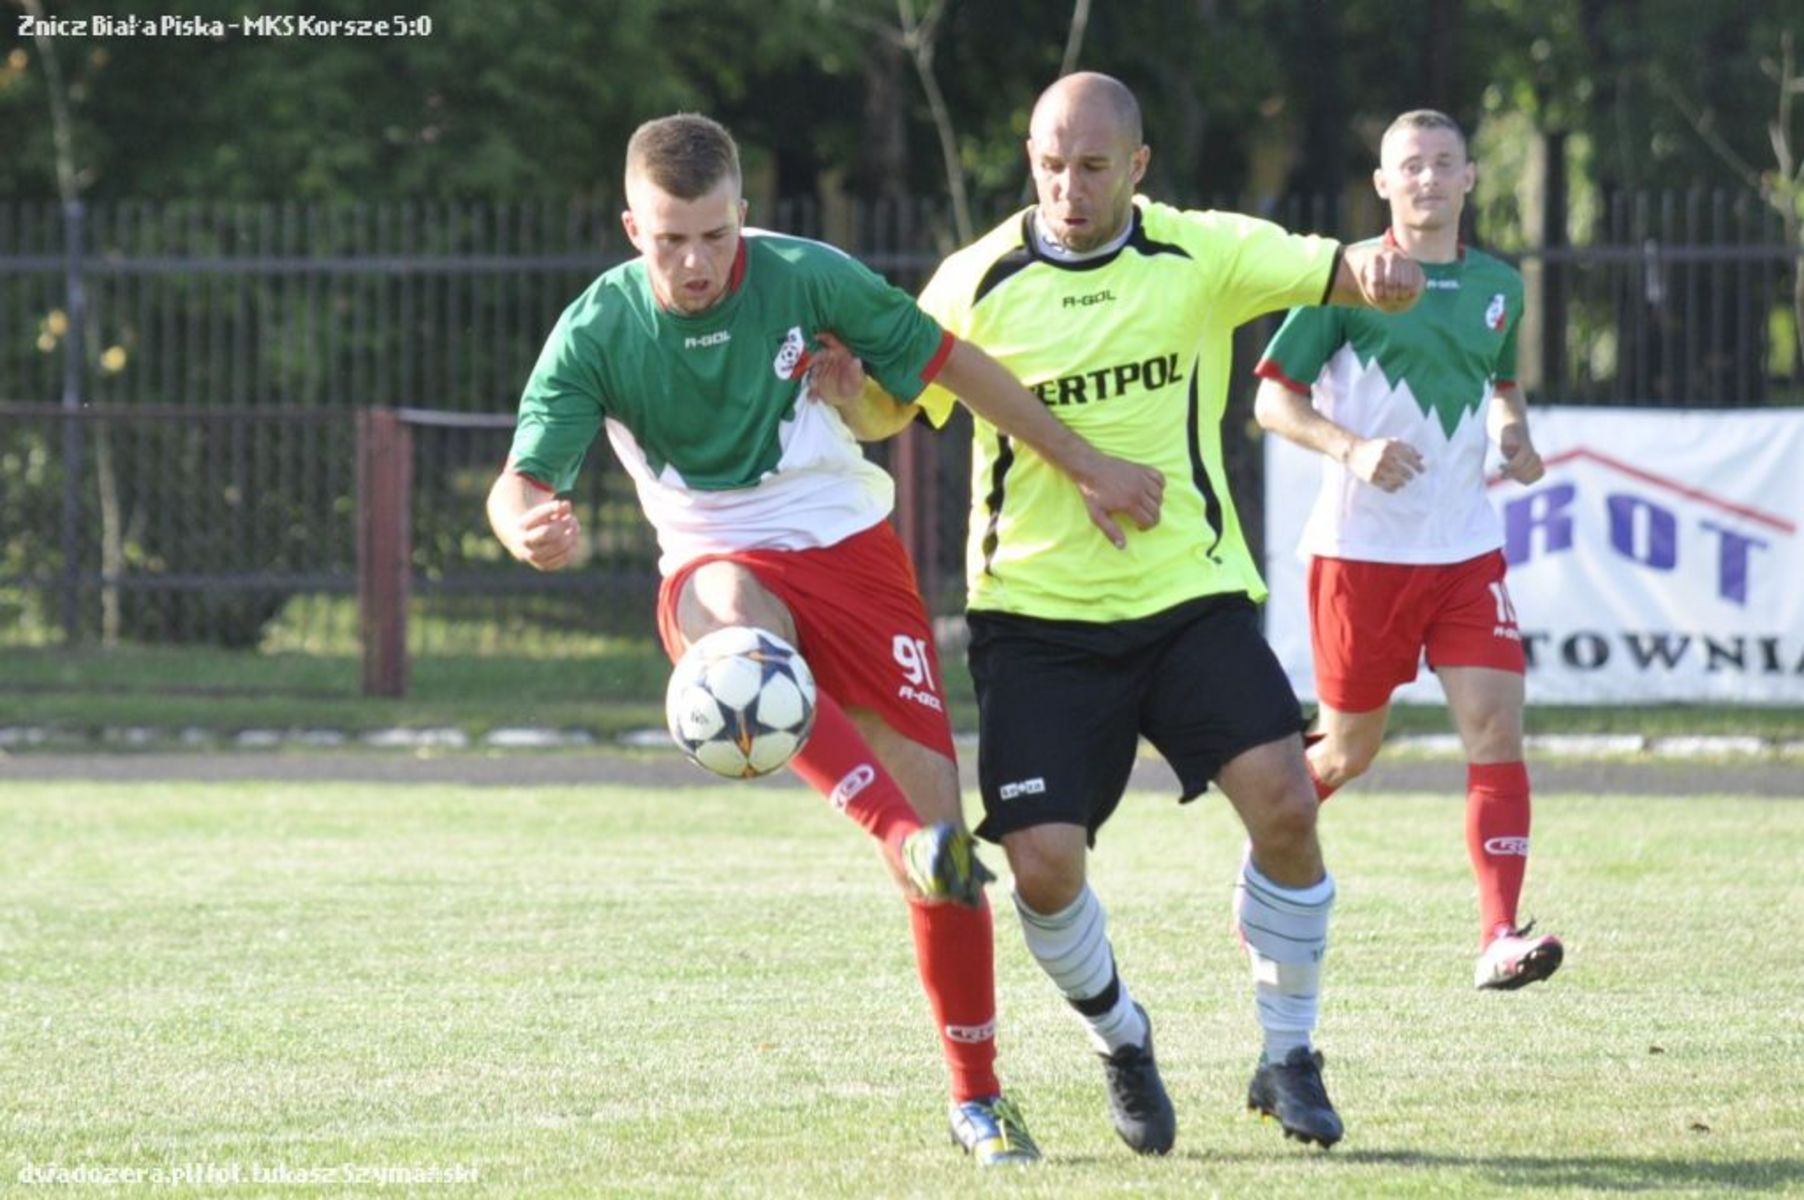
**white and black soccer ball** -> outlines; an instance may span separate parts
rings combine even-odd
[[[749,778],[771,773],[786,764],[807,740],[815,717],[816,687],[806,661],[786,641],[768,631],[747,625],[719,629],[694,642],[677,662],[667,688],[666,709],[669,731],[680,748],[693,760],[713,773],[732,778]]]

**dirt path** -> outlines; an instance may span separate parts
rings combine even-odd
[[[371,752],[267,754],[250,752],[125,754],[0,754],[0,780],[193,781],[335,781],[434,785],[547,786],[607,783],[649,787],[704,786],[711,777],[673,755],[649,752],[540,752],[413,754]],[[1706,762],[1593,760],[1537,762],[1531,765],[1537,792],[1673,795],[1739,794],[1804,800],[1804,766],[1795,761],[1749,759]],[[1455,760],[1383,760],[1353,790],[1464,792],[1464,766]],[[1175,780],[1161,760],[1141,759],[1132,786],[1151,791],[1175,791]],[[966,754],[962,767],[966,788],[975,789],[974,756]],[[752,786],[798,786],[785,774]]]

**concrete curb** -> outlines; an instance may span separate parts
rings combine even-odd
[[[349,749],[420,752],[447,751],[528,751],[620,748],[675,752],[668,735],[662,728],[633,730],[609,739],[581,728],[499,727],[475,738],[458,727],[399,727],[359,732],[326,728],[251,728],[229,731],[200,727],[105,726],[91,731],[49,726],[0,726],[0,754],[10,750],[76,751],[245,751],[268,752]],[[1550,758],[1591,760],[1692,762],[1728,759],[1804,759],[1804,738],[1743,735],[1648,735],[1644,734],[1534,734],[1526,739],[1529,759]],[[1385,743],[1386,758],[1459,759],[1462,747],[1454,734],[1396,736]],[[975,749],[975,736],[963,733],[956,740],[963,751]]]

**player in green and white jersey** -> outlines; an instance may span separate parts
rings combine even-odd
[[[1459,243],[1459,214],[1477,175],[1458,125],[1443,113],[1418,109],[1396,118],[1383,137],[1374,186],[1390,205],[1391,226],[1380,242],[1404,247],[1423,264],[1428,286],[1421,304],[1399,316],[1301,307],[1288,316],[1259,365],[1258,420],[1268,429],[1324,456],[1322,486],[1298,548],[1308,558],[1312,645],[1320,713],[1307,757],[1321,798],[1366,771],[1382,743],[1392,689],[1415,678],[1424,654],[1440,678],[1468,758],[1467,843],[1479,887],[1480,937],[1474,983],[1481,989],[1513,989],[1551,976],[1564,957],[1560,939],[1522,927],[1517,914],[1529,850],[1530,788],[1521,742],[1525,663],[1515,613],[1506,589],[1501,526],[1486,497],[1485,456],[1491,439],[1500,446],[1504,476],[1529,484],[1544,473],[1515,381],[1517,328],[1523,311],[1523,281],[1513,267]]]
[[[701,116],[682,114],[645,123],[628,144],[624,227],[641,256],[604,274],[568,308],[549,337],[525,389],[510,459],[488,495],[492,529],[514,557],[546,571],[569,564],[583,538],[573,507],[558,495],[570,487],[596,434],[604,428],[661,540],[659,628],[672,659],[709,631],[738,624],[771,630],[800,649],[818,684],[815,727],[791,766],[875,838],[906,896],[920,970],[951,1077],[950,1125],[955,1139],[983,1165],[1032,1162],[1040,1155],[996,1077],[993,934],[984,881],[962,821],[958,780],[933,639],[907,557],[889,527],[891,481],[860,454],[854,435],[888,415],[861,402],[853,353],[896,395],[910,399],[934,380],[1060,464],[1095,523],[1087,537],[1123,540],[1111,512],[1144,526],[1157,522],[1161,481],[1155,472],[1097,452],[1059,424],[994,360],[944,331],[908,297],[844,254],[819,242],[746,231],[737,150],[725,129]]]
[[[1310,1042],[1334,885],[1322,862],[1294,692],[1260,633],[1256,603],[1266,592],[1242,536],[1222,461],[1221,435],[1234,327],[1260,314],[1300,303],[1360,303],[1405,308],[1420,290],[1420,273],[1406,255],[1386,246],[1350,250],[1238,214],[1183,211],[1134,196],[1149,159],[1133,94],[1110,77],[1084,72],[1055,82],[1035,104],[1027,150],[1039,202],[947,259],[923,293],[922,305],[952,331],[985,347],[1036,392],[1051,414],[1101,450],[1158,466],[1167,483],[1160,524],[1128,532],[1125,552],[1100,554],[1081,537],[1086,515],[1057,485],[1054,465],[978,414],[968,561],[970,660],[980,707],[981,836],[1001,841],[1015,877],[1015,900],[1028,948],[1084,1021],[1104,1067],[1113,1124],[1129,1147],[1146,1154],[1172,1149],[1176,1118],[1156,1065],[1146,1013],[1125,986],[1106,933],[1103,907],[1086,880],[1087,849],[1120,800],[1143,735],[1175,768],[1186,800],[1219,783],[1252,838],[1235,901],[1266,1041],[1247,1099],[1292,1135],[1331,1146],[1342,1134]],[[948,416],[952,398],[929,386],[918,403],[936,423]]]

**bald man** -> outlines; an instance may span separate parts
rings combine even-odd
[[[1400,248],[1379,244],[1349,247],[1232,213],[1182,211],[1135,195],[1150,160],[1134,95],[1113,77],[1086,72],[1059,79],[1036,102],[1026,148],[1038,201],[943,263],[920,301],[948,330],[985,348],[1023,380],[1057,419],[1104,451],[1157,468],[1166,482],[1161,520],[1127,530],[1123,549],[1085,536],[1086,509],[1034,448],[976,418],[968,560],[970,657],[980,711],[981,837],[1002,844],[1015,878],[1014,900],[1029,950],[1081,1018],[1104,1067],[1112,1124],[1137,1153],[1166,1154],[1175,1143],[1176,1117],[1157,1068],[1147,1013],[1127,988],[1106,933],[1104,907],[1086,882],[1086,853],[1121,799],[1142,736],[1172,764],[1188,802],[1216,783],[1236,810],[1251,840],[1235,896],[1265,1043],[1249,1088],[1248,1107],[1279,1120],[1286,1134],[1329,1147],[1342,1136],[1311,1040],[1333,888],[1316,836],[1317,801],[1303,754],[1301,707],[1261,633],[1257,605],[1266,595],[1226,486],[1220,435],[1235,327],[1263,313],[1322,302],[1403,311],[1421,294],[1423,273]],[[922,411],[937,425],[949,416],[955,397],[932,385],[896,414],[897,427]]]

